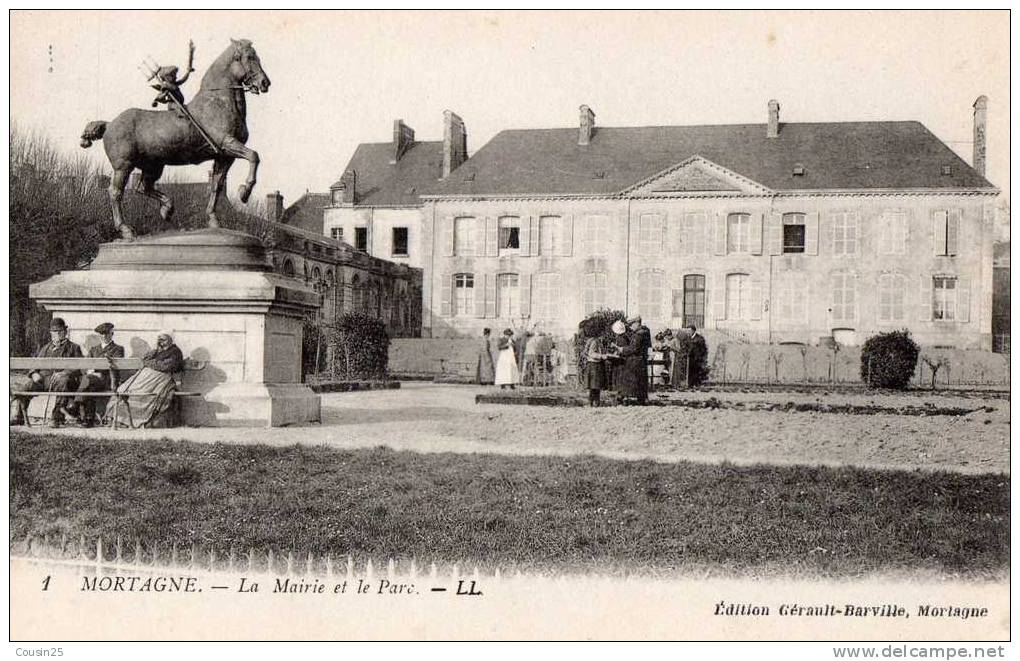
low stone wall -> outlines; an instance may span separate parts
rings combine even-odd
[[[829,347],[793,345],[760,345],[731,342],[714,345],[709,341],[710,383],[861,383],[860,366],[860,347]],[[431,376],[453,381],[473,378],[476,368],[479,339],[443,339],[409,338],[392,340],[389,353],[389,373],[397,379],[402,375]],[[977,350],[923,348],[914,379],[914,385],[930,385],[934,366],[937,386],[972,385],[1009,386],[1009,355]]]

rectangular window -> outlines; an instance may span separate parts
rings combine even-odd
[[[703,255],[707,253],[706,233],[708,226],[708,215],[703,212],[685,214],[682,219],[682,250],[684,254],[691,255]]]
[[[957,319],[957,277],[934,277],[934,286],[933,317],[935,320],[954,321]]]
[[[394,227],[392,230],[392,256],[408,256],[408,227]]]
[[[858,217],[857,212],[837,212],[832,216],[833,232],[833,254],[838,255],[856,255],[858,248]]]
[[[609,247],[609,216],[588,216],[584,222],[582,238],[583,252],[588,255],[599,255],[603,256],[608,255]]]
[[[776,300],[773,305],[777,320],[784,322],[803,322],[806,318],[806,294],[805,283],[801,277],[792,277],[788,276],[779,280],[776,287]]]
[[[897,274],[884,274],[879,277],[878,298],[879,305],[878,318],[880,322],[900,322],[905,320],[905,311],[904,298],[905,280],[904,276]]]
[[[750,276],[746,274],[728,274],[726,278],[726,318],[732,320],[745,320],[751,318],[751,289]]]
[[[662,253],[663,233],[663,216],[660,214],[641,214],[639,221],[639,250],[641,255],[658,255]]]
[[[745,213],[734,213],[727,216],[727,254],[745,254],[750,252],[750,215]]]
[[[475,218],[471,217],[459,217],[454,220],[454,247],[455,255],[475,255]]]
[[[938,210],[933,213],[934,225],[933,230],[935,234],[935,254],[943,256],[956,256],[959,251],[959,245],[960,225],[962,213],[958,208],[948,210]]]
[[[782,219],[783,223],[783,253],[805,253],[805,248],[806,229],[805,220],[805,215],[801,213],[788,213],[783,215]]]
[[[583,313],[587,314],[596,310],[607,307],[607,274],[600,272],[584,273],[582,287],[582,301]]]
[[[532,313],[535,320],[549,322],[558,320],[562,306],[560,299],[560,273],[541,273],[534,276],[534,280],[532,292],[533,300]]]
[[[683,294],[683,308],[682,313],[684,326],[693,324],[700,329],[704,326],[706,294],[705,289],[705,275],[685,275],[683,281],[684,285]]]
[[[497,277],[497,294],[498,316],[505,319],[513,318],[518,316],[520,312],[519,276],[516,274],[499,274]]]
[[[638,273],[638,302],[639,314],[646,320],[656,320],[661,319],[663,272],[656,270],[645,270]]]
[[[454,277],[454,305],[453,314],[456,316],[470,316],[474,310],[474,278],[473,274],[456,274]]]
[[[851,322],[855,321],[856,299],[856,279],[851,273],[837,273],[832,275],[832,321],[837,322]]]
[[[520,247],[520,219],[517,217],[505,216],[499,218],[499,250],[501,254],[509,252],[514,253],[518,252]]]
[[[903,210],[887,210],[882,215],[879,222],[879,231],[880,235],[879,246],[880,253],[886,255],[906,255],[907,223],[907,213]]]
[[[545,216],[540,218],[539,226],[540,236],[540,254],[544,256],[549,256],[556,255],[559,249],[561,226],[560,218],[555,216]]]
[[[343,227],[333,227],[330,231],[331,238],[338,241],[343,241],[344,236],[344,232]]]
[[[360,251],[367,252],[368,247],[367,236],[367,227],[359,227],[355,229],[355,248]]]

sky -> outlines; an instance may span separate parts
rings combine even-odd
[[[257,197],[279,189],[288,205],[306,191],[325,192],[339,176],[358,143],[391,141],[393,119],[403,119],[422,141],[442,139],[442,112],[449,108],[465,119],[470,154],[503,129],[577,126],[579,104],[593,108],[598,126],[625,126],[765,123],[767,100],[780,100],[782,122],[917,120],[971,162],[972,104],[980,94],[988,95],[988,179],[1009,194],[1009,12],[615,12],[455,12],[197,11],[168,12],[13,12],[11,16],[11,117],[22,128],[46,133],[59,147],[77,151],[80,133],[88,120],[111,119],[128,107],[148,107],[154,95],[139,68],[145,56],[161,64],[185,65],[189,37],[196,43],[195,75],[183,88],[188,98],[196,92],[204,69],[236,38],[251,38],[272,84],[268,94],[248,97],[249,146],[261,153]],[[173,169],[174,179],[204,180],[207,165]],[[231,170],[228,191],[233,198],[248,166],[238,161]],[[98,163],[106,160],[99,142],[87,152]]]

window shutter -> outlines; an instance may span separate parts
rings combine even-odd
[[[754,214],[750,219],[750,253],[753,255],[762,255],[763,226],[765,214]]]
[[[726,294],[725,290],[726,284],[726,278],[725,274],[716,274],[714,277],[714,286],[712,292],[714,299],[712,303],[714,318],[718,320],[726,318]]]
[[[933,253],[938,256],[946,254],[946,234],[947,224],[945,211],[936,210],[932,214]]]
[[[750,318],[753,320],[760,320],[762,316],[762,309],[763,305],[762,296],[763,289],[761,279],[757,277],[752,277],[750,281]]]
[[[663,255],[666,251],[666,244],[668,228],[667,226],[668,220],[668,216],[664,214],[656,214],[656,221],[658,224],[658,230],[653,249],[653,253],[656,255]]]
[[[531,231],[530,252],[531,255],[539,255],[540,251],[541,221],[540,217],[536,216],[530,216]]]
[[[946,255],[959,255],[960,235],[962,227],[961,218],[961,213],[959,209],[954,209],[947,213],[946,234]]]
[[[959,276],[956,283],[957,291],[957,317],[960,322],[970,322],[970,279],[966,276]]]
[[[524,317],[530,317],[531,313],[531,304],[532,278],[531,274],[519,274],[520,314]]]
[[[805,254],[816,255],[818,254],[819,215],[816,211],[805,215]],[[780,245],[781,243],[781,235],[780,237]]]
[[[725,255],[727,252],[727,215],[723,213],[717,213],[716,217],[714,237],[714,253],[717,255]]]
[[[778,255],[782,254],[783,242],[782,215],[773,211],[769,216],[768,239],[770,255]]]
[[[933,317],[933,279],[931,274],[922,274],[920,281],[919,297],[917,305],[917,315],[919,320],[924,321],[931,321]]]
[[[532,254],[537,254],[537,252],[531,252],[532,241],[531,240],[532,233],[531,228],[531,216],[522,216],[518,218],[519,230],[519,256],[528,256]]]
[[[476,318],[484,318],[486,315],[486,308],[485,283],[488,276],[476,274],[474,278],[474,286],[473,290],[475,313]]]
[[[454,230],[455,220],[453,216],[443,216],[442,221],[443,253],[446,256],[454,256]]]
[[[560,246],[560,251],[562,256],[572,256],[573,234],[573,227],[574,223],[572,214],[564,214],[560,220],[561,239]]]
[[[496,297],[496,274],[485,274],[484,279],[485,283],[484,286],[485,316],[492,318],[497,317]]]
[[[452,274],[446,271],[442,276],[441,288],[440,315],[444,317],[448,317],[452,316]]]
[[[485,253],[489,256],[498,256],[498,218],[489,216],[485,220]]]
[[[682,250],[683,215],[674,213],[669,215],[666,222],[668,223],[667,232],[668,236],[667,245],[667,250],[670,255],[680,255]]]

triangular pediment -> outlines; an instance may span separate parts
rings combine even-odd
[[[626,192],[639,195],[699,194],[761,194],[769,191],[764,186],[699,156],[694,156],[637,184]]]

